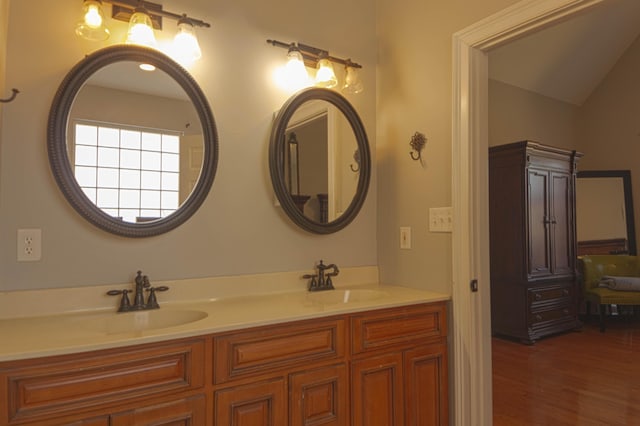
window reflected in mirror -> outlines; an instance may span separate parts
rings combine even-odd
[[[95,73],[79,91],[70,114],[67,144],[69,159],[78,184],[87,198],[106,214],[123,221],[133,223],[154,221],[171,215],[186,201],[198,179],[202,165],[203,138],[196,111],[186,94],[171,78],[160,70],[149,72],[141,71],[137,62],[122,61],[108,66]]]

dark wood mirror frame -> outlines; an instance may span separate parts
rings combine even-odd
[[[621,178],[623,183],[623,187],[625,207],[626,227],[627,234],[628,254],[633,255],[637,255],[636,237],[635,230],[635,224],[631,178],[631,172],[628,170],[595,170],[591,171],[579,171],[576,178]]]
[[[216,172],[218,157],[218,139],[216,127],[211,109],[203,92],[191,75],[177,63],[161,52],[145,47],[125,45],[115,45],[97,51],[87,56],[72,68],[62,82],[53,100],[48,120],[47,145],[50,165],[57,184],[68,201],[79,214],[92,224],[108,232],[125,237],[148,237],[168,232],[188,220],[199,208],[209,193]],[[72,105],[79,91],[90,77],[96,72],[106,66],[119,61],[133,61],[150,64],[163,71],[179,84],[192,102],[202,125],[204,148],[202,169],[198,180],[189,196],[179,208],[169,216],[148,222],[136,223],[125,222],[109,215],[97,207],[83,192],[76,180],[69,159],[67,148],[67,124]]]
[[[309,88],[301,91],[290,97],[280,110],[275,120],[271,133],[269,151],[269,162],[270,174],[275,193],[284,211],[295,224],[310,232],[318,234],[327,234],[337,232],[345,227],[354,220],[365,201],[370,179],[371,169],[370,150],[366,133],[363,125],[356,111],[346,98],[333,90],[318,88]],[[303,214],[288,191],[284,170],[285,151],[287,142],[285,136],[288,124],[296,110],[307,101],[320,100],[329,102],[344,114],[354,132],[361,160],[358,183],[354,197],[345,212],[336,219],[327,223],[321,223],[311,220]]]

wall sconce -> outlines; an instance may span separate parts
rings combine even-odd
[[[411,157],[415,162],[421,159],[421,153],[427,141],[425,135],[419,132],[415,132],[410,141],[410,145],[413,151],[409,152]],[[414,155],[414,151],[417,152],[417,155]]]
[[[209,28],[210,24],[198,19],[189,17],[185,14],[178,14],[163,10],[162,5],[142,0],[83,0],[83,17],[76,27],[76,34],[90,40],[106,40],[109,36],[109,31],[104,25],[104,16],[101,9],[102,3],[108,3],[112,5],[112,18],[130,23],[127,35],[126,43],[138,44],[156,48],[154,29],[162,30],[162,18],[170,18],[177,21],[178,30],[170,54],[175,59],[182,63],[189,63],[201,58],[202,54],[195,32],[195,26]]]
[[[362,66],[348,59],[343,59],[331,56],[328,51],[296,42],[286,43],[275,40],[267,40],[268,43],[274,46],[288,49],[288,55],[289,61],[286,66],[287,80],[291,82],[295,81],[297,85],[296,89],[307,87],[313,84],[319,87],[332,88],[337,87],[338,81],[333,68],[333,62],[345,66],[345,80],[342,88],[343,92],[351,94],[359,93],[363,91],[363,85],[360,79],[359,72]],[[315,81],[310,79],[305,66],[316,69]],[[296,60],[295,64],[292,64],[291,60]]]

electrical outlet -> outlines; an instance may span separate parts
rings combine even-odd
[[[403,249],[411,249],[411,227],[400,227],[400,248]]]
[[[37,261],[41,260],[41,236],[42,234],[40,229],[19,229],[17,232],[17,261]]]

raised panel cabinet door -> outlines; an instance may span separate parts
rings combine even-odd
[[[573,213],[571,207],[571,175],[564,173],[551,173],[551,211],[550,215],[552,224],[551,228],[552,254],[552,272],[556,275],[572,275],[574,267],[573,238],[572,217]]]
[[[533,169],[528,171],[528,214],[529,218],[528,225],[528,273],[531,278],[542,277],[547,276],[551,274],[550,241],[549,238],[549,227],[550,223],[549,212],[549,176],[548,172]]]
[[[287,396],[285,380],[281,378],[275,380],[246,385],[237,386],[215,392],[215,426],[282,426],[288,424],[287,413]]]
[[[404,426],[404,419],[402,357],[402,353],[398,352],[354,361],[352,365],[352,410],[353,426]]]
[[[292,374],[289,381],[290,393],[290,426],[313,426],[317,425],[330,426],[342,426],[348,424],[349,408],[348,376],[346,364],[340,364]]]
[[[448,426],[448,376],[446,343],[429,345],[407,350],[404,355],[405,403],[405,425],[410,426]]]
[[[194,426],[206,424],[206,404],[204,395],[198,395],[196,396],[175,401],[171,401],[134,409],[112,415],[111,422],[111,426]]]

